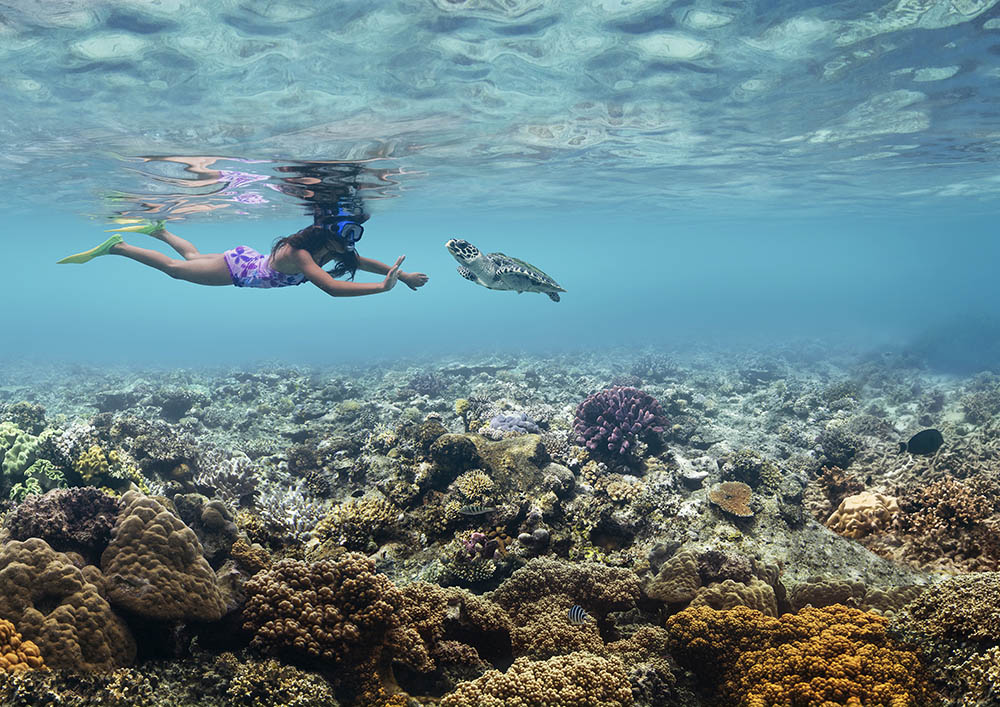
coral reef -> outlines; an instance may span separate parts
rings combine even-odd
[[[667,422],[659,403],[650,395],[636,388],[615,386],[591,395],[578,405],[573,425],[578,442],[596,455],[609,456],[613,458],[630,458],[636,455],[636,447],[639,442],[651,442],[656,440],[656,435],[662,432]]]

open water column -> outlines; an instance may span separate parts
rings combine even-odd
[[[1000,704],[1000,247],[996,238],[1000,12],[995,0],[791,1],[680,0],[56,0],[0,2],[0,647],[0,706],[341,707],[968,707]]]

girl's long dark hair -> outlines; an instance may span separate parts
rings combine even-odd
[[[277,249],[286,244],[296,248],[303,249],[310,253],[321,266],[332,260],[336,262],[336,266],[326,272],[335,278],[347,275],[353,280],[359,263],[357,254],[353,251],[338,253],[332,250],[329,246],[330,242],[336,237],[333,233],[317,226],[311,225],[291,235],[276,240],[272,247],[271,256],[274,257]],[[317,254],[322,254],[321,259],[317,259]]]

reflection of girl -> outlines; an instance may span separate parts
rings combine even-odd
[[[406,256],[400,256],[392,266],[358,255],[354,247],[364,232],[362,224],[369,216],[359,211],[337,209],[333,212],[318,210],[314,224],[275,242],[270,255],[264,255],[247,246],[239,246],[224,253],[202,254],[189,242],[167,231],[163,221],[114,229],[147,234],[166,243],[182,256],[183,260],[172,258],[159,252],[126,244],[118,232],[95,248],[61,259],[58,263],[85,263],[98,256],[109,254],[121,255],[164,272],[174,278],[202,285],[234,285],[238,287],[274,288],[301,284],[309,281],[331,296],[358,296],[390,291],[398,279],[415,291],[428,280],[426,274],[402,272],[400,266]],[[385,275],[384,281],[373,283],[346,282],[334,279],[348,273],[353,278],[356,270]],[[337,265],[326,272],[321,266],[333,260]]]

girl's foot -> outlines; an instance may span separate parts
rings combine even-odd
[[[122,237],[118,234],[114,234],[101,244],[83,252],[66,257],[57,261],[57,264],[82,264],[88,262],[94,258],[107,254],[112,251],[112,248],[123,241]]]
[[[145,221],[139,224],[112,229],[108,229],[108,232],[137,232],[152,236],[155,236],[165,230],[165,220],[158,220],[156,221]]]

